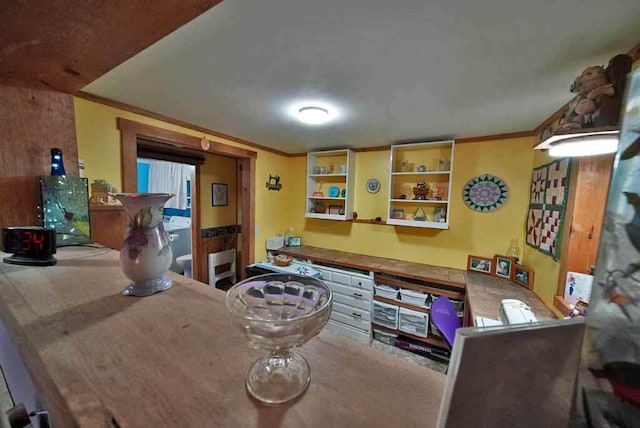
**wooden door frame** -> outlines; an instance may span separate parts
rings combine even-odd
[[[257,152],[208,140],[208,147],[205,151],[201,144],[205,137],[200,138],[185,134],[118,117],[117,126],[121,136],[122,187],[124,192],[137,192],[137,142],[139,137],[150,139],[160,147],[167,145],[234,158],[237,160],[238,175],[239,207],[242,213],[241,225],[240,264],[242,268],[254,262],[255,230],[255,176]],[[199,255],[200,243],[201,221],[199,213],[201,197],[198,187],[200,176],[200,167],[196,164],[196,185],[192,187],[192,199],[196,204],[196,209],[192,209],[192,264],[195,280],[207,283],[208,278],[198,278]],[[244,278],[244,268],[239,274]]]

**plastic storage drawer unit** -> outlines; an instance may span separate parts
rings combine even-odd
[[[401,288],[400,291],[401,296],[401,300],[406,303],[418,306],[424,306],[427,298],[429,294],[414,290]]]
[[[415,311],[401,307],[399,313],[399,325],[398,329],[410,334],[421,337],[427,337],[427,335],[429,324],[429,315],[421,312]]]
[[[384,303],[383,302],[373,301],[373,311],[372,322],[381,326],[393,329],[398,329],[398,323],[399,307],[397,306]]]
[[[391,299],[398,300],[398,288],[393,286],[386,285],[380,284],[375,284],[374,286],[376,295],[386,298]]]

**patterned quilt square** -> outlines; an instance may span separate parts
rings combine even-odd
[[[544,199],[545,191],[547,184],[547,173],[548,167],[542,167],[544,168],[534,169],[531,186],[531,197],[530,204],[544,204]]]
[[[557,205],[564,204],[565,200],[565,193],[567,190],[569,185],[568,180],[569,159],[562,159],[561,161],[552,163],[548,168],[548,177],[544,203],[548,204]]]
[[[561,221],[562,213],[558,210],[544,210],[542,217],[542,224],[539,248],[543,251],[547,252],[552,255],[555,260],[557,253],[557,240],[558,242],[561,226]]]
[[[541,234],[542,222],[542,209],[535,209],[531,208],[529,211],[527,220],[526,239],[527,244],[535,247],[539,247]]]

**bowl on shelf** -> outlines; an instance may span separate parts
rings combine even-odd
[[[288,266],[292,263],[293,259],[293,257],[281,254],[275,257],[274,258],[274,262],[277,266],[284,267]]]
[[[235,285],[227,291],[225,302],[226,308],[233,322],[248,339],[251,347],[267,350],[267,354],[255,361],[249,370],[246,382],[247,391],[257,399],[268,404],[278,404],[288,402],[302,395],[310,385],[310,368],[305,358],[292,350],[301,346],[321,331],[329,319],[332,302],[332,292],[325,283],[313,277],[290,274],[266,274],[247,279]]]

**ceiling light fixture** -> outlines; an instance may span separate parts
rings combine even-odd
[[[303,107],[298,110],[298,119],[302,122],[306,124],[315,125],[323,124],[329,121],[330,119],[329,111],[324,108],[312,106]]]
[[[617,152],[619,138],[618,137],[619,131],[604,131],[582,134],[570,134],[553,136],[546,141],[549,147],[549,155],[553,157],[572,157],[593,156]]]

